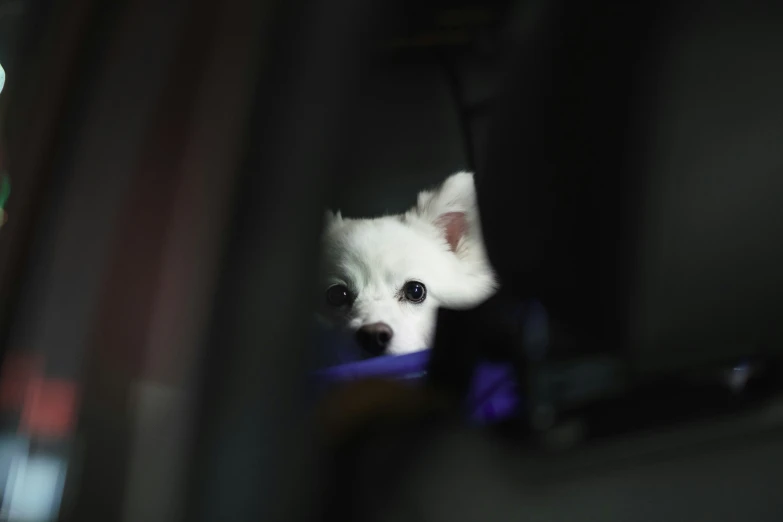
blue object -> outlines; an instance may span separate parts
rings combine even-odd
[[[475,372],[467,406],[474,420],[482,424],[492,423],[506,419],[514,413],[519,403],[519,398],[513,372],[509,365],[486,363],[479,366]],[[430,354],[428,350],[407,355],[379,357],[330,367],[316,372],[317,378],[323,382],[333,382],[348,381],[371,377],[396,379],[414,382],[419,381],[425,377]]]
[[[373,377],[418,382],[425,377],[430,354],[429,350],[398,356],[386,356],[358,361],[359,353],[337,334],[326,329],[316,331],[322,349],[320,353],[332,353],[332,360],[321,364],[325,369],[316,372],[317,381],[324,382],[347,381]],[[476,367],[468,398],[467,408],[474,420],[483,424],[501,421],[515,414],[521,406],[521,400],[513,368],[508,364],[485,362]],[[549,317],[546,309],[540,302],[534,301],[514,302],[498,310],[508,328],[515,329],[519,326],[528,359],[539,362],[546,360],[549,344]],[[548,385],[544,391],[548,396]]]

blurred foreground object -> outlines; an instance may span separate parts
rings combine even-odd
[[[384,423],[408,420],[431,415],[446,408],[444,398],[438,398],[430,389],[386,379],[363,379],[347,383],[338,384],[326,394],[317,411],[318,415],[319,427],[324,430],[327,443],[331,445],[339,445],[355,437],[369,426],[376,422]]]
[[[11,188],[10,178],[4,174],[0,174],[1,178],[0,179],[0,227],[6,223],[7,217],[4,208],[7,201],[10,196]]]
[[[7,215],[4,208],[10,195],[11,187],[10,178],[5,172],[3,163],[4,149],[2,143],[2,136],[0,136],[0,228],[7,222]],[[5,71],[0,64],[0,94],[2,94],[5,83]],[[0,111],[0,129],[2,129],[2,111]]]

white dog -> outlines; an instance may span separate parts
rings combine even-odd
[[[328,212],[324,235],[323,281],[325,294],[320,315],[331,325],[345,330],[353,335],[366,356],[407,354],[428,348],[434,333],[438,307],[457,309],[474,307],[490,297],[497,288],[495,276],[486,255],[481,235],[473,174],[461,171],[451,176],[436,190],[419,193],[417,205],[404,214],[370,219],[350,219]]]

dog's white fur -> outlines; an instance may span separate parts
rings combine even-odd
[[[428,348],[434,334],[437,308],[462,309],[476,306],[492,295],[497,287],[495,276],[486,255],[481,234],[473,174],[460,172],[449,176],[439,188],[419,193],[417,205],[404,214],[370,219],[344,219],[340,213],[328,213],[324,232],[323,291],[336,284],[346,285],[355,298],[351,304],[340,307],[329,306],[325,297],[321,316],[331,324],[353,333],[364,325],[382,322],[390,326],[394,333],[386,354],[400,355]],[[400,294],[407,281],[417,281],[425,284],[427,292],[425,300],[418,304],[407,301]]]

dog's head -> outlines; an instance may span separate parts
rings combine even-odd
[[[350,332],[367,355],[402,354],[418,351],[428,347],[433,335],[438,306],[458,309],[476,306],[493,294],[496,288],[495,277],[486,256],[481,235],[473,175],[465,172],[452,175],[437,190],[419,193],[417,204],[405,214],[371,219],[349,219],[328,212],[324,236],[323,282],[324,296],[320,315],[331,324]]]

